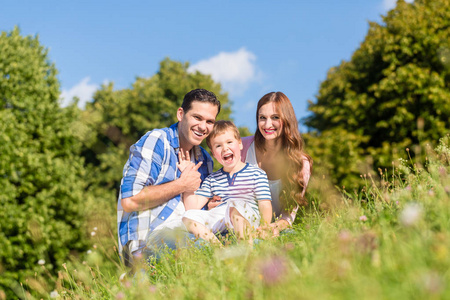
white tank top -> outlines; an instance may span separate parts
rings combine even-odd
[[[279,180],[269,180],[269,183],[272,200],[272,206],[273,212],[276,216],[280,216],[282,213],[280,202],[280,198],[279,196],[282,188],[282,184],[281,179],[277,179]],[[249,148],[246,156],[245,161],[258,167],[259,167],[257,162],[254,142],[252,142]]]

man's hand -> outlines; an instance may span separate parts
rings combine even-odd
[[[191,161],[185,168],[182,172],[179,178],[180,182],[183,186],[183,192],[194,192],[200,187],[201,181],[201,175],[198,171],[198,170],[202,164],[201,160],[197,165],[194,165]]]
[[[201,183],[201,175],[198,171],[203,162],[200,162],[196,165],[190,161],[180,176],[179,179],[159,185],[152,185],[144,187],[138,194],[127,198],[121,199],[121,204],[124,211],[127,212],[140,211],[153,208],[166,202],[177,195],[184,193],[194,193],[199,187]]]

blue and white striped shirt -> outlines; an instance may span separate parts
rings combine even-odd
[[[145,246],[147,234],[164,222],[178,205],[181,199],[180,195],[178,195],[167,202],[152,209],[128,213],[123,210],[120,200],[126,198],[136,195],[145,187],[151,185],[158,185],[173,181],[179,177],[180,173],[177,167],[179,146],[178,123],[167,128],[159,129],[155,129],[146,133],[139,141],[130,147],[130,156],[124,167],[118,202],[117,214],[119,245],[119,253],[122,254],[123,247],[127,245],[131,253]],[[213,166],[213,162],[209,154],[203,148],[196,146],[193,151],[197,150],[195,154],[191,152],[191,157],[195,157],[195,162],[204,161],[199,170],[202,181],[212,172]]]
[[[247,163],[245,167],[231,176],[221,168],[221,169],[209,175],[203,182],[200,188],[194,194],[210,198],[216,195],[220,196],[222,201],[237,200],[243,200],[248,201],[249,205],[256,211],[258,211],[257,201],[262,200],[271,200],[271,195],[267,175],[263,170]]]

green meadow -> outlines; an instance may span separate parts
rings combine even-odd
[[[428,148],[425,162],[404,160],[390,170],[381,170],[378,177],[361,175],[364,186],[358,193],[343,190],[339,193],[333,191],[326,178],[313,178],[310,188],[310,204],[297,219],[292,231],[275,238],[262,241],[252,246],[234,243],[222,249],[210,247],[182,249],[172,252],[167,251],[158,261],[154,260],[140,266],[140,271],[134,275],[119,262],[114,245],[109,244],[107,234],[101,235],[101,228],[94,228],[92,238],[96,245],[87,253],[62,265],[57,277],[51,278],[55,287],[51,292],[48,287],[39,283],[39,278],[28,284],[49,297],[64,299],[282,299],[450,299],[450,264],[450,136],[441,139],[439,146],[434,150]],[[32,299],[31,294],[24,293],[25,298]]]

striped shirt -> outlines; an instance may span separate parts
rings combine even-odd
[[[244,168],[230,176],[230,174],[226,172],[222,168],[208,176],[203,182],[201,186],[194,194],[210,198],[216,195],[221,197],[221,200],[225,202],[233,199],[246,200],[255,211],[258,211],[257,201],[264,200],[271,200],[271,197],[269,185],[266,173],[261,169],[247,163]]]
[[[131,253],[144,247],[146,243],[146,236],[156,227],[164,223],[178,205],[181,199],[179,194],[165,203],[152,209],[128,213],[123,210],[120,200],[126,198],[136,195],[145,187],[151,185],[158,185],[173,181],[179,177],[180,173],[177,167],[179,146],[178,122],[168,128],[156,129],[148,132],[136,143],[130,147],[130,153],[129,158],[124,167],[119,196],[118,201],[117,214],[119,245],[119,253],[122,254],[123,249],[128,243],[128,248]],[[213,166],[213,162],[210,156],[203,148],[197,146],[192,149],[197,153],[190,153],[196,163],[204,161],[199,170],[202,181],[212,172]]]

